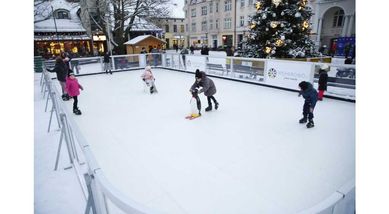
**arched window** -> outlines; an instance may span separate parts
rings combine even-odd
[[[344,22],[344,11],[341,9],[339,9],[335,11],[333,19],[333,27],[342,27]]]
[[[55,13],[56,18],[59,19],[70,19],[69,12],[70,11],[64,10],[57,10]]]

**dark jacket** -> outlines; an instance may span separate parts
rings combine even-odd
[[[62,82],[66,82],[66,78],[68,74],[68,68],[66,64],[61,60],[56,62],[54,69],[50,70],[51,69],[46,69],[50,72],[55,72],[57,76],[57,79]]]
[[[303,82],[299,84],[299,85],[301,89],[300,93],[303,97],[305,99],[305,103],[308,103],[312,108],[315,107],[317,100],[317,92],[313,87],[311,83],[307,82]],[[305,84],[302,84],[303,83]]]
[[[105,63],[109,63],[110,62],[110,58],[109,54],[106,53],[104,56],[104,58],[103,62]]]
[[[216,88],[214,82],[206,76],[205,72],[200,71],[201,75],[201,81],[199,82],[195,81],[195,82],[192,86],[190,90],[192,91],[193,90],[197,88],[201,87],[203,88],[198,91],[198,93],[200,93],[204,92],[204,95],[207,96],[213,96],[216,92]]]
[[[318,90],[327,90],[327,86],[328,76],[327,72],[323,70],[320,70],[319,75],[318,86]]]

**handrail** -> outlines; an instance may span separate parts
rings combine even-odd
[[[139,204],[125,196],[119,191],[105,178],[104,174],[99,165],[94,155],[91,150],[90,146],[85,138],[77,124],[73,118],[70,112],[63,102],[56,102],[59,104],[58,109],[62,113],[64,113],[69,124],[72,128],[73,133],[77,140],[79,146],[80,146],[90,171],[93,173],[93,177],[97,182],[100,185],[102,193],[106,196],[117,206],[123,211],[127,213],[160,213],[158,212]],[[56,94],[60,94],[57,87],[52,87]],[[49,77],[47,81],[52,81]],[[57,95],[55,99],[60,99]]]

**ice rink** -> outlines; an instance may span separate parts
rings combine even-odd
[[[217,88],[216,98],[220,104],[218,111],[204,112],[207,105],[206,97],[201,94],[203,117],[190,121],[184,118],[189,112],[191,95],[188,90],[194,81],[194,74],[185,73],[161,69],[153,69],[159,94],[145,94],[140,76],[143,70],[120,72],[112,75],[104,74],[77,77],[84,90],[79,97],[79,107],[83,114],[74,118],[83,132],[107,178],[128,197],[153,209],[169,214],[260,213],[295,213],[313,206],[329,196],[345,183],[355,177],[355,103],[328,99],[317,103],[315,110],[315,128],[309,129],[297,122],[302,116],[303,97],[297,97],[297,93],[211,77]],[[69,101],[65,103],[71,110],[73,101]]]

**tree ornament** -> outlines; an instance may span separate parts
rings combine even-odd
[[[276,52],[277,51],[273,50],[272,49],[271,54],[275,54]]]
[[[266,19],[267,17],[266,13],[265,15],[264,13],[262,16],[262,19]]]
[[[309,26],[309,24],[307,20],[305,20],[302,25],[302,29],[304,30],[308,28]]]
[[[270,25],[272,28],[276,28],[278,24],[278,22],[276,21],[271,21]]]
[[[267,28],[264,30],[269,31],[269,28]]]
[[[276,46],[279,47],[283,45],[284,43],[282,39],[278,39],[275,43]]]
[[[269,47],[265,47],[265,53],[269,54],[272,49]]]
[[[283,40],[285,40],[285,36],[283,35],[281,35],[280,39]]]
[[[295,15],[296,18],[301,17],[301,13],[299,12],[298,11]]]
[[[276,13],[273,13],[272,16],[275,17],[276,17]]]
[[[281,0],[272,0],[272,2],[277,8],[278,6],[282,1],[283,0]]]
[[[282,10],[281,15],[281,16],[285,16],[283,15],[285,14]]]

